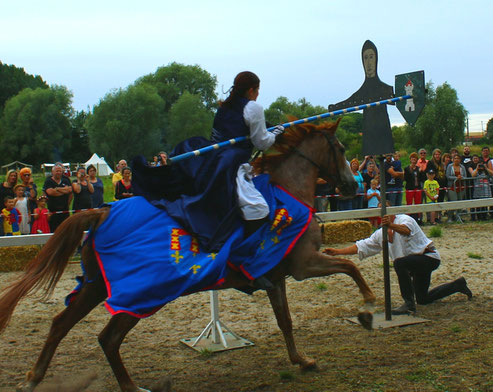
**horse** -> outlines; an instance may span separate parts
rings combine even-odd
[[[257,158],[253,163],[256,172],[268,172],[272,183],[278,184],[303,203],[313,208],[316,182],[319,177],[337,186],[343,196],[355,195],[356,184],[345,157],[345,151],[335,134],[338,123],[324,123],[319,125],[305,124],[289,128],[268,152]],[[322,241],[320,225],[313,218],[288,255],[265,275],[273,283],[273,287],[266,290],[280,329],[284,337],[290,362],[304,369],[316,368],[316,361],[298,351],[294,339],[286,292],[286,277],[291,276],[298,281],[313,277],[320,277],[340,273],[349,275],[358,286],[366,307],[358,315],[361,325],[370,330],[372,326],[372,306],[375,300],[375,296],[361,274],[358,268],[352,261],[327,255],[319,251]],[[77,213],[64,221],[34,259],[28,264],[24,273],[5,289],[0,299],[0,332],[5,329],[18,302],[26,295],[41,291],[45,297],[50,296],[62,275],[70,257],[79,246],[85,230],[97,232],[111,212],[111,206]],[[58,345],[68,332],[93,309],[108,298],[107,288],[101,276],[101,270],[93,243],[86,241],[81,250],[81,259],[87,281],[77,296],[53,319],[46,342],[34,366],[17,389],[24,392],[33,391],[42,380]],[[99,335],[98,339],[122,391],[128,392],[145,391],[133,382],[124,365],[119,352],[123,340],[140,319],[128,313],[118,313],[113,315]],[[214,289],[239,288],[246,286],[251,282],[240,272],[230,268],[221,286]]]

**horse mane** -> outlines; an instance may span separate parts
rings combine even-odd
[[[268,149],[262,152],[257,158],[252,161],[253,170],[255,174],[259,174],[268,172],[279,165],[282,162],[292,153],[293,149],[299,145],[307,136],[315,131],[320,131],[324,132],[336,129],[341,119],[334,122],[323,122],[319,124],[307,123],[293,125],[287,128],[283,134],[277,137],[275,143]],[[288,121],[291,122],[298,120],[293,116],[288,116]]]

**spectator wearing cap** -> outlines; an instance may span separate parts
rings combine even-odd
[[[32,173],[30,168],[25,167],[20,170],[19,173],[22,184],[24,187],[24,195],[27,200],[28,211],[31,217],[34,212],[34,210],[37,206],[37,187],[32,178]],[[32,226],[32,219],[31,221],[31,228]]]
[[[442,163],[441,158],[442,153],[440,149],[437,148],[432,151],[432,157],[429,161],[427,165],[427,170],[433,170],[435,174],[435,179],[438,183],[441,189],[446,188],[447,186],[447,179],[445,173],[445,169]],[[437,202],[443,202],[445,198],[446,193],[445,191],[441,191],[437,200]],[[441,221],[441,214],[438,212],[436,215],[438,223]]]
[[[436,203],[439,198],[440,188],[439,182],[435,180],[435,172],[433,169],[429,169],[426,174],[427,174],[427,179],[424,183],[423,189],[425,193],[426,197],[427,203]],[[432,211],[430,215],[431,219],[431,224],[436,226],[436,212]]]

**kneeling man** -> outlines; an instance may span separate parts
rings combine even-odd
[[[429,290],[432,271],[438,268],[441,260],[438,252],[433,243],[424,233],[414,219],[406,215],[387,215],[382,220],[382,226],[387,225],[388,232],[389,252],[390,259],[394,261],[394,268],[398,277],[400,289],[404,304],[398,308],[393,310],[392,314],[404,314],[416,312],[416,302],[421,305],[427,304],[455,293],[462,293],[468,296],[468,300],[472,298],[472,293],[467,286],[466,280],[462,277],[452,282],[444,284]],[[360,260],[379,253],[382,249],[382,227],[374,232],[369,238],[358,241],[353,245],[342,249],[328,248],[324,252],[330,255],[350,255],[357,254]]]

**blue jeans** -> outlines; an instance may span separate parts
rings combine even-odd
[[[338,208],[337,206],[338,211],[348,210],[352,210],[353,200],[351,199],[339,199],[338,202]]]
[[[391,206],[401,206],[402,204],[402,187],[388,187],[387,190],[387,199],[389,202]]]

